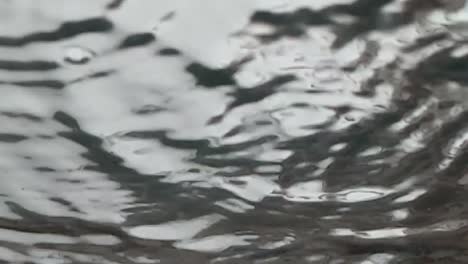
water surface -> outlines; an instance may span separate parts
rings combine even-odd
[[[59,1],[7,0],[0,2],[0,180],[0,263],[221,263],[380,263],[468,263],[467,149],[468,135],[467,50],[468,18],[464,1],[432,0],[329,0],[325,1],[285,0],[241,0],[235,1],[197,0],[167,0]]]

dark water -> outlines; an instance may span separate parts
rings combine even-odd
[[[463,1],[437,0],[316,0],[240,0],[234,1],[198,0],[68,1],[4,0],[0,2],[0,263],[103,263],[331,263],[389,264],[394,263],[468,263],[468,91],[468,8],[464,9]]]

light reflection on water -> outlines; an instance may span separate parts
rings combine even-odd
[[[78,4],[50,1],[17,0],[0,2],[0,124],[0,263],[287,263],[424,263],[431,262],[464,263],[466,259],[466,119],[466,9],[460,1],[372,0],[301,1],[251,1],[221,2],[213,0],[195,1],[82,1]]]

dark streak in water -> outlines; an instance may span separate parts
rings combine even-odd
[[[449,34],[445,33],[439,33],[433,35],[427,36],[420,38],[413,44],[409,46],[404,49],[405,52],[412,52],[417,51],[430,45],[436,42],[441,41],[447,38]]]
[[[127,37],[119,44],[118,49],[123,49],[141,46],[147,45],[155,41],[156,39],[152,33],[136,33],[138,34],[134,34]]]
[[[201,64],[197,63],[193,63],[186,67],[187,72],[191,73],[197,80],[197,85],[204,86],[210,88],[225,85],[233,85],[236,83],[233,77],[235,70],[229,68],[225,69],[211,69]]]
[[[13,85],[30,88],[35,88],[33,87],[42,88],[47,88],[57,90],[63,89],[64,88],[66,84],[64,82],[57,80],[31,80],[29,81],[14,81],[8,82],[4,81],[0,81],[0,84],[8,84]]]
[[[86,76],[80,77],[76,79],[69,82],[71,84],[81,82],[85,80],[96,79],[107,77],[113,75],[111,74],[115,74],[117,72],[114,70],[103,70],[105,71],[101,71],[93,73],[92,73]]]
[[[110,9],[117,9],[126,1],[124,0],[111,0],[113,1],[109,1],[111,2],[107,4],[107,8]]]
[[[66,22],[62,24],[59,28],[54,31],[46,32],[32,33],[28,35],[21,37],[0,37],[0,46],[6,46],[15,47],[22,46],[36,42],[50,42],[57,41],[74,37],[81,34],[88,33],[99,33],[108,32],[113,29],[113,25],[110,21],[105,18],[101,18],[91,18],[79,21]]]
[[[53,118],[64,125],[72,129],[70,132],[59,132],[58,135],[82,146],[86,148],[87,152],[82,154],[83,157],[98,165],[93,170],[110,174],[121,182],[128,181],[138,181],[145,176],[136,171],[123,165],[124,161],[119,157],[105,150],[102,145],[102,139],[81,130],[79,123],[71,116],[64,112],[58,111],[60,112],[55,113]]]
[[[164,56],[176,56],[182,54],[177,49],[171,48],[164,48],[158,51],[158,53],[159,55]]]
[[[29,137],[27,137],[23,135],[16,134],[4,133],[0,133],[0,142],[7,143],[15,143],[26,140]]]
[[[6,112],[0,112],[0,116],[1,115],[12,118],[21,118],[34,122],[39,122],[43,119],[33,114],[26,113],[12,112],[4,111]]]
[[[55,62],[45,61],[22,61],[4,60],[0,60],[0,70],[17,71],[48,71],[57,69],[61,66]]]
[[[285,75],[281,76],[276,76],[271,80],[257,86],[249,88],[239,88],[229,94],[235,99],[232,102],[228,104],[224,112],[220,115],[215,116],[208,121],[208,124],[212,124],[220,122],[225,115],[230,111],[235,108],[243,105],[252,103],[260,101],[269,96],[275,93],[279,87],[295,80],[296,80],[296,77],[292,75]]]
[[[144,139],[152,139],[157,140],[164,145],[177,149],[202,149],[207,148],[209,143],[208,140],[181,140],[171,139],[168,135],[168,131],[135,131],[124,134],[125,137]]]

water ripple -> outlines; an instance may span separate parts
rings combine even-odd
[[[0,2],[1,25],[0,48],[0,157],[0,263],[330,263],[466,263],[467,136],[466,13],[465,1],[424,0],[240,1],[233,3],[207,1],[82,1],[73,7],[58,1],[36,4],[28,0]]]

